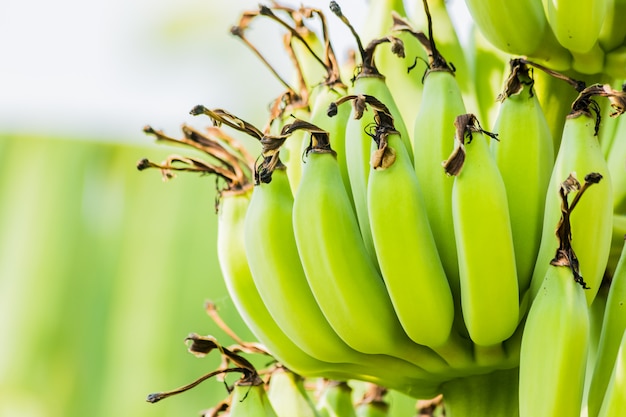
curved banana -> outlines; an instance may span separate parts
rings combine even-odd
[[[318,303],[332,327],[345,342],[357,351],[373,354],[387,354],[408,361],[432,373],[444,372],[448,367],[442,359],[427,348],[413,343],[407,336],[397,318],[381,277],[366,250],[344,186],[334,152],[330,147],[327,132],[313,130],[311,137],[312,143],[308,151],[300,189],[295,198],[293,209],[293,221],[295,236],[306,277]]]
[[[454,122],[456,117],[466,112],[461,90],[453,72],[444,59],[431,47],[430,54],[431,58],[429,71],[425,75],[422,101],[429,104],[420,106],[417,114],[413,131],[413,142],[414,168],[425,199],[425,206],[440,257],[455,299],[460,301],[460,288],[457,251],[452,220],[452,188],[454,181],[441,170],[441,162],[447,158],[454,148],[454,139],[455,131]]]
[[[561,45],[573,52],[584,54],[590,51],[598,40],[602,26],[610,10],[609,6],[614,0],[596,0],[592,1],[582,0],[542,0],[545,16],[555,36]],[[511,22],[511,28],[518,28],[516,22]]]
[[[601,407],[611,376],[622,341],[622,336],[626,330],[626,246],[623,245],[622,252],[609,289],[596,357],[595,365],[592,374],[588,397],[588,404],[589,416],[593,417],[597,416]]]
[[[319,307],[312,293],[303,270],[295,240],[292,219],[293,199],[284,167],[271,168],[271,180],[267,183],[261,182],[255,186],[245,220],[244,239],[246,255],[254,282],[265,305],[276,323],[289,338],[304,351],[316,359],[333,363],[358,361],[358,353],[347,346],[331,327]]]
[[[271,372],[267,394],[270,402],[278,417],[319,417],[314,404],[305,387],[303,378],[282,366]]]
[[[367,112],[363,112],[361,107],[355,107],[346,126],[345,147],[347,165],[350,181],[350,185],[360,230],[367,250],[372,260],[376,260],[367,213],[367,184],[369,172],[369,160],[371,149],[371,140],[367,134],[369,127],[374,123],[373,116]],[[411,148],[409,135],[400,115],[401,114],[388,87],[385,82],[385,78],[378,70],[375,64],[374,59],[377,46],[383,43],[393,42],[393,47],[397,49],[400,45],[395,38],[389,37],[372,41],[364,48],[359,38],[353,30],[358,47],[362,63],[358,74],[353,81],[352,95],[371,95],[383,102],[388,106],[405,143]],[[343,14],[336,2],[331,1],[331,10],[353,31],[351,24]],[[340,99],[332,108],[331,114],[335,111],[341,101]]]
[[[257,376],[255,381],[243,383],[240,381],[234,384],[229,410],[229,417],[279,417],[273,408],[269,400],[265,386],[262,380]]]
[[[380,121],[373,136],[378,149],[372,154],[372,165],[368,185],[368,209],[375,248],[385,285],[399,320],[408,336],[417,343],[431,347],[436,351],[451,339],[451,330],[454,317],[454,300],[437,249],[428,220],[423,196],[410,157],[393,125],[384,105],[371,98],[370,107]],[[452,358],[440,353],[449,363],[462,362],[465,366],[472,362],[471,349],[468,345],[466,351],[460,346]]]
[[[275,356],[279,361],[301,375],[314,376],[324,375],[330,369],[329,365],[312,357],[301,350],[278,326],[267,309],[260,296],[251,274],[247,261],[245,250],[244,224],[252,190],[248,189],[241,192],[226,192],[222,194],[221,206],[218,213],[217,234],[218,259],[227,290],[237,310],[248,327],[256,338],[267,347],[271,354]]]
[[[542,237],[530,288],[532,297],[537,295],[550,261],[554,255],[554,247],[559,246],[552,227],[558,222],[560,214],[559,208],[561,204],[558,194],[561,182],[572,173],[580,174],[594,172],[603,176],[602,180],[592,191],[593,197],[580,202],[571,220],[573,240],[572,244],[581,262],[581,273],[590,288],[585,291],[588,303],[591,304],[600,286],[610,252],[612,223],[613,199],[610,173],[597,139],[596,130],[595,106],[570,113],[566,120],[559,150],[557,154],[546,197]]]
[[[582,196],[589,186],[599,183],[602,178],[599,173],[590,173],[585,176],[585,182],[582,186],[574,176],[570,175],[559,186],[559,215],[555,235],[557,243],[553,258],[549,260],[545,276],[538,293],[530,307],[521,341],[520,356],[520,376],[519,381],[520,417],[541,416],[579,416],[585,391],[585,376],[588,365],[591,338],[590,314],[584,289],[587,288],[584,276],[580,273],[584,258],[579,258],[571,244],[578,238],[573,233],[571,222],[574,208],[578,207]],[[569,194],[573,192],[577,192],[570,203]]]
[[[503,51],[516,55],[531,55],[542,46],[542,35],[544,31],[549,30],[543,8],[540,0],[523,0],[512,2],[504,2],[497,0],[464,0],[477,26],[488,40],[495,46]]]
[[[610,380],[605,393],[603,402],[599,412],[598,417],[611,417],[620,415],[626,407],[626,331],[623,335],[614,365]]]
[[[493,130],[498,136],[498,140],[492,140],[490,146],[505,185],[511,222],[520,294],[525,292],[530,283],[541,238],[546,194],[554,162],[553,142],[550,130],[533,87],[534,81],[530,78],[529,69],[518,61],[511,61],[511,73],[501,99],[500,109]]]
[[[584,383],[587,352],[589,340],[589,326],[587,306],[583,288],[575,281],[570,267],[549,265],[542,285],[530,308],[521,342],[519,388],[520,417],[552,416],[557,417],[580,417]]]
[[[452,191],[452,214],[458,254],[462,311],[469,335],[475,344],[483,346],[498,345],[513,334],[519,321],[519,304],[518,283],[508,205],[505,187],[497,166],[489,150],[487,140],[474,115],[466,114],[457,117],[454,123],[457,130],[455,136],[456,148],[444,165],[446,172],[455,176]]]

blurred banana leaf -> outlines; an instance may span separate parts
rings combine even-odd
[[[0,136],[0,417],[145,416],[194,416],[227,395],[222,382],[209,381],[190,392],[153,405],[144,401],[148,393],[171,389],[187,383],[218,367],[218,358],[198,359],[187,353],[183,340],[191,332],[215,335],[224,345],[233,342],[204,314],[203,305],[209,299],[216,303],[224,320],[245,339],[252,340],[227,295],[217,264],[215,242],[215,185],[211,178],[188,175],[163,183],[158,171],[137,172],[135,164],[142,156],[158,161],[172,150],[158,145],[142,147],[62,139]]]

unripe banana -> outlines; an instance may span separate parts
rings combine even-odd
[[[477,26],[488,40],[495,46],[503,51],[517,55],[531,55],[542,46],[542,35],[544,31],[549,30],[540,0],[523,0],[512,2],[505,2],[497,0],[464,0]]]
[[[561,45],[573,52],[583,54],[589,52],[597,41],[603,24],[609,11],[609,6],[613,0],[596,0],[592,1],[584,0],[542,0],[545,15],[555,36]],[[517,24],[512,22],[510,28],[517,28]]]
[[[417,343],[431,347],[436,351],[449,340],[454,316],[454,303],[446,275],[440,260],[428,220],[423,196],[409,156],[398,134],[394,129],[384,106],[376,108],[376,102],[369,107],[378,114],[377,120],[387,120],[377,125],[373,138],[379,148],[372,154],[372,165],[368,185],[368,210],[375,248],[384,281],[399,320],[408,336]],[[458,348],[452,358],[440,353],[449,362],[463,362],[466,366],[471,360],[470,349]],[[401,195],[396,190],[402,190]]]
[[[596,120],[590,110],[571,113],[566,120],[559,151],[557,154],[547,193],[542,236],[530,289],[533,297],[539,290],[550,261],[554,255],[554,247],[559,246],[553,231],[553,225],[557,223],[560,213],[559,208],[561,204],[558,194],[560,183],[572,173],[598,172],[604,179],[591,191],[594,196],[581,201],[571,219],[573,240],[572,244],[581,262],[581,274],[590,288],[585,291],[588,303],[591,304],[600,286],[610,251],[612,222],[613,201],[611,179],[609,171],[595,134]]]
[[[546,193],[554,162],[553,143],[550,130],[533,87],[533,80],[529,77],[528,68],[512,60],[511,65],[511,74],[507,83],[493,131],[498,136],[498,140],[492,140],[490,146],[504,182],[506,190],[514,244],[520,294],[525,292],[530,283],[541,238]]]
[[[539,291],[530,308],[526,321],[520,349],[520,383],[519,387],[520,417],[541,416],[564,416],[579,417],[585,390],[585,376],[589,357],[590,335],[590,324],[589,311],[584,291],[586,287],[585,279],[580,273],[579,259],[572,246],[575,236],[572,231],[572,212],[579,204],[582,196],[588,187],[599,182],[603,178],[597,173],[590,173],[585,176],[585,182],[582,186],[573,175],[569,175],[566,180],[559,184],[560,216],[558,220],[555,235],[557,243],[554,257],[550,260]],[[570,203],[569,194],[575,191],[576,195]]]
[[[623,335],[614,365],[610,380],[606,390],[603,402],[598,417],[608,417],[619,416],[626,408],[626,331]]]
[[[289,370],[284,368],[278,368],[272,372],[269,383],[268,396],[270,402],[278,417],[319,417],[312,399],[306,391],[304,384],[304,379],[300,376]]]
[[[362,108],[354,107],[346,127],[345,139],[346,143],[345,148],[347,165],[350,181],[350,186],[357,215],[359,226],[367,250],[374,263],[376,259],[367,212],[367,184],[369,172],[369,160],[371,149],[371,140],[367,134],[369,126],[374,123],[373,116],[367,112],[363,112]],[[398,53],[402,52],[402,45],[397,39],[389,37],[372,41],[364,48],[359,37],[353,31],[358,47],[362,63],[358,74],[355,78],[352,89],[352,95],[368,95],[373,96],[386,104],[394,118],[397,130],[401,132],[402,138],[411,151],[410,138],[392,94],[386,84],[384,75],[379,72],[375,64],[374,57],[378,45],[391,42],[394,50],[399,49]],[[352,31],[353,29],[346,17],[342,13],[336,2],[331,1],[331,9]]]
[[[428,348],[414,344],[407,336],[399,323],[381,277],[366,250],[360,235],[358,225],[350,204],[333,150],[329,146],[327,134],[315,131],[312,135],[312,145],[308,152],[300,190],[296,195],[293,210],[293,221],[296,240],[302,264],[310,286],[320,307],[331,325],[337,333],[349,346],[361,352],[375,354],[386,354],[406,360],[426,370],[436,373],[447,369],[446,364]]]
[[[245,251],[254,282],[265,305],[276,323],[293,342],[310,355],[320,360],[328,362],[352,362],[358,359],[358,354],[347,346],[331,327],[319,307],[310,289],[300,261],[293,230],[292,217],[293,197],[291,193],[285,169],[280,167],[273,169],[269,183],[260,183],[255,186],[245,220]]]
[[[240,383],[240,382],[234,384],[231,402],[229,409],[229,417],[278,417],[269,400],[264,383],[258,376],[256,382]]]
[[[458,263],[452,218],[452,187],[454,181],[441,170],[441,162],[449,156],[454,147],[453,139],[455,134],[454,121],[457,116],[466,113],[461,91],[452,71],[446,65],[442,67],[432,67],[424,78],[423,104],[417,114],[414,129],[414,164],[416,174],[425,198],[425,205],[437,248],[452,291],[456,299],[460,299],[460,285],[458,276]]]
[[[521,344],[519,388],[520,417],[580,417],[587,353],[589,339],[589,326],[587,306],[583,288],[575,281],[570,267],[549,265],[542,285],[529,311]]]
[[[471,338],[477,345],[488,346],[499,344],[513,334],[519,321],[519,305],[518,284],[512,235],[505,187],[497,166],[489,150],[486,138],[474,115],[466,114],[457,117],[454,123],[457,130],[455,135],[456,149],[444,165],[447,173],[455,175],[452,193],[452,213],[459,263],[461,301],[464,320]]]
[[[595,363],[588,395],[588,412],[590,417],[597,416],[602,405],[616,360],[622,341],[622,336],[626,330],[626,246],[623,245],[622,252],[609,289]]]
[[[278,326],[265,306],[254,283],[246,258],[244,232],[244,222],[252,191],[248,189],[242,192],[222,193],[221,207],[218,213],[217,236],[218,259],[227,290],[244,322],[258,340],[265,345],[272,354],[281,362],[301,375],[313,376],[325,374],[325,369],[329,370],[329,365],[315,359],[305,353],[290,340]]]

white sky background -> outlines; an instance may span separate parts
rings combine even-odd
[[[143,143],[147,140],[141,129],[147,123],[177,137],[180,125],[185,122],[201,126],[208,122],[188,115],[188,111],[196,104],[225,108],[254,123],[262,124],[265,120],[264,107],[282,88],[244,45],[229,33],[229,28],[238,21],[241,11],[256,8],[260,0],[1,0],[0,5],[0,133],[26,133],[77,138],[94,138]],[[251,39],[258,39],[257,44],[276,42],[267,50],[273,53],[273,62],[287,63],[286,57],[280,53],[280,32],[275,25],[259,20],[250,33]],[[340,22],[329,13],[328,18],[338,56],[354,43]],[[339,0],[342,10],[358,26],[364,18],[367,2],[363,0]],[[327,10],[328,1],[312,0],[306,3]],[[283,4],[299,5],[302,1],[282,0]]]

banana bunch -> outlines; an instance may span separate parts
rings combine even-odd
[[[622,18],[626,12],[626,2],[622,0],[601,0],[597,1],[581,0],[524,0],[511,4],[493,0],[466,0],[465,2],[475,23],[485,37],[497,48],[509,54],[524,56],[559,71],[573,70],[583,74],[607,74],[615,78],[626,78],[626,66],[624,66],[626,55],[626,28],[623,24]]]
[[[465,0],[477,25],[491,45],[481,42],[482,52],[462,50],[443,1],[419,2],[411,16],[398,0],[373,0],[366,27],[367,45],[335,0],[328,9],[354,35],[355,61],[340,62],[333,49],[324,10],[310,7],[291,8],[274,3],[246,13],[232,32],[259,54],[245,34],[256,19],[269,19],[286,31],[283,43],[292,62],[295,87],[281,78],[286,90],[273,101],[263,129],[223,109],[195,106],[190,114],[207,117],[213,125],[203,132],[184,125],[182,140],[148,127],[146,131],[162,141],[190,146],[208,155],[206,160],[175,155],[160,163],[141,160],[138,168],[159,168],[168,180],[176,170],[211,174],[217,178],[218,258],[229,295],[260,346],[238,342],[240,351],[268,354],[279,364],[270,371],[246,371],[244,381],[235,383],[226,407],[215,406],[213,415],[342,416],[380,416],[392,414],[381,388],[419,399],[444,398],[428,414],[444,412],[449,416],[614,416],[625,404],[626,303],[626,121],[620,116],[626,109],[626,66],[618,70],[614,53],[622,48],[626,31],[616,20],[622,1],[570,2],[527,0],[511,4],[489,1]],[[378,388],[377,394],[357,402],[349,384],[359,381]],[[470,83],[482,74],[499,74],[500,94],[491,98],[493,79]],[[231,351],[219,346],[220,353],[240,370],[248,366]],[[316,380],[322,387],[316,397],[305,387]],[[253,139],[249,144],[232,138],[227,130]],[[320,31],[306,29],[315,20]],[[501,51],[516,56],[507,62]]]

